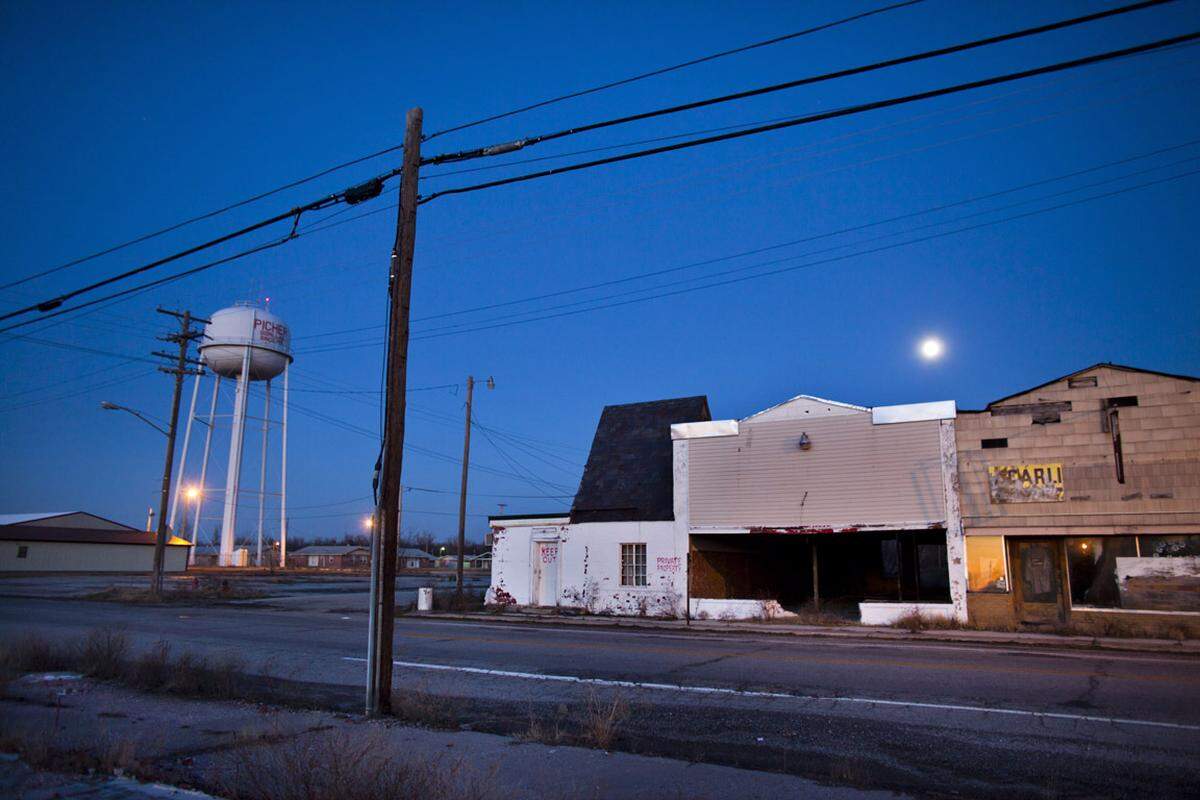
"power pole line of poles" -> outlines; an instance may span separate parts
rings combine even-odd
[[[421,108],[412,108],[407,115],[395,244],[390,258],[388,343],[386,359],[384,440],[381,464],[381,483],[372,550],[372,576],[366,707],[368,715],[388,714],[391,710],[397,544],[400,521],[400,500],[405,426],[407,353],[409,340],[409,312],[416,229],[422,114]]]
[[[179,312],[159,308],[158,312],[179,319],[180,332],[159,337],[162,341],[178,344],[178,354],[156,351],[153,355],[173,359],[174,366],[159,366],[159,371],[175,376],[172,404],[167,431],[167,441],[157,525],[152,576],[150,591],[152,596],[157,597],[162,594],[165,551],[168,532],[168,510],[172,477],[179,408],[184,376],[203,374],[202,362],[188,358],[188,352],[191,342],[203,336],[203,332],[192,328],[192,322],[208,322],[193,317],[189,311]],[[189,368],[189,364],[200,368]]]
[[[464,440],[462,462],[458,522],[456,579],[456,598],[461,602],[464,589],[464,565],[466,506],[470,450],[470,439],[472,424],[473,391],[475,383],[473,376],[468,376],[467,383]],[[494,389],[494,378],[489,377],[486,384],[488,389]]]

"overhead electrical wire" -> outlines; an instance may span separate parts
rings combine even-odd
[[[1137,3],[1042,25],[917,53],[738,92],[562,129],[554,132],[529,136],[511,142],[424,157],[420,160],[422,165],[442,164],[508,153],[531,145],[601,129],[749,98],[922,61],[1055,31],[1169,3],[1176,0],[1143,0]]]
[[[137,237],[16,280],[0,285],[0,290],[9,289],[33,280],[101,257],[166,234],[187,226],[216,216],[310,182],[342,169],[403,149],[403,145],[395,145],[322,170],[316,173],[208,212],[184,220],[163,228]]]
[[[635,273],[612,279],[555,291],[414,318],[414,322],[441,319],[529,303],[646,279],[698,268],[868,229],[961,206],[968,205],[1089,174],[1165,154],[1200,145],[1200,138],[1197,138],[1043,178],[881,219],[716,257],[646,272]],[[301,353],[320,353],[378,345],[378,339],[366,342],[340,343],[297,351]],[[315,338],[378,330],[383,326],[375,325],[328,331],[304,338]],[[418,335],[431,329],[413,332]]]
[[[887,99],[869,102],[795,119],[614,156],[495,180],[477,184],[436,191],[420,199],[419,203],[426,203],[443,196],[460,194],[498,187],[685,149],[706,145],[906,104],[1010,82],[1036,76],[1083,67],[1200,39],[1200,32],[1190,32],[1182,35],[1039,67]]]
[[[838,20],[732,49],[692,59],[688,61],[542,101],[427,135],[426,140],[496,120],[513,116],[569,99],[580,97],[747,51],[780,43],[887,12],[918,4],[924,0],[908,0]],[[313,181],[338,171],[403,149],[403,145],[397,144],[340,163],[249,197],[181,221],[78,258],[73,259],[38,273],[1,285],[0,290],[11,288],[43,276],[107,255],[244,206]]]
[[[783,268],[748,276],[617,302],[576,310],[538,316],[530,319],[516,320],[443,333],[433,333],[426,335],[413,335],[412,341],[469,333],[537,322],[678,295],[700,290],[725,286],[745,281],[828,264],[873,254],[1030,217],[1086,203],[1111,197],[1200,174],[1200,170],[1193,170],[1159,179],[1027,212],[883,246],[800,265]]]
[[[909,0],[867,11],[827,23],[731,49],[696,58],[670,66],[664,67],[540,101],[437,131],[424,136],[424,141],[514,116],[564,101],[581,97],[676,71],[729,56],[780,43],[841,26],[877,15],[919,4],[923,0]]]

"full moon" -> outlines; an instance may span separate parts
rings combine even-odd
[[[919,350],[921,357],[928,361],[938,360],[943,354],[945,349],[942,341],[934,337],[928,337],[920,343]]]

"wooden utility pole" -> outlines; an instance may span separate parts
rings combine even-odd
[[[150,591],[152,596],[157,598],[162,593],[165,550],[168,532],[168,511],[179,409],[184,375],[201,375],[203,370],[187,368],[190,363],[198,365],[202,363],[188,358],[188,350],[192,341],[202,336],[202,331],[192,329],[193,318],[189,311],[179,312],[158,308],[159,313],[176,317],[180,323],[180,332],[160,337],[161,340],[178,344],[178,354],[155,352],[154,355],[174,359],[174,367],[159,366],[158,370],[175,376],[172,404],[167,432],[167,441],[157,525],[152,576]]]
[[[458,524],[456,578],[457,599],[461,602],[464,587],[463,580],[465,536],[465,523],[471,428],[472,424],[472,408],[474,381],[473,376],[468,376],[467,381],[465,423],[463,453],[461,469],[461,479]]]
[[[366,709],[369,715],[388,714],[391,710],[397,542],[400,520],[400,497],[405,425],[406,375],[409,334],[409,312],[416,228],[422,113],[421,108],[413,108],[407,113],[396,236],[390,261],[389,282],[390,305],[386,362],[384,442],[375,536],[373,550],[371,622]]]

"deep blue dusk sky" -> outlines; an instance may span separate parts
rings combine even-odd
[[[476,390],[478,420],[517,439],[474,437],[472,484],[470,536],[481,539],[487,513],[561,509],[575,486],[602,406],[705,393],[717,418],[742,417],[801,392],[866,405],[953,399],[968,408],[1103,360],[1192,375],[1200,373],[1199,174],[1167,180],[1200,169],[1200,144],[991,199],[761,254],[580,293],[458,316],[420,319],[721,257],[909,214],[1200,139],[1200,48],[1189,47],[897,108],[434,202],[421,207],[414,278],[410,387],[431,387],[494,375],[497,388]],[[407,108],[423,106],[427,132],[562,93],[785,33],[882,4],[858,2],[431,3],[6,3],[0,8],[1,120],[7,183],[1,202],[0,284],[399,142]],[[26,328],[29,336],[135,357],[156,349],[169,321],[153,311],[160,304],[205,314],[238,301],[265,301],[292,326],[297,350],[290,443],[291,532],[306,537],[355,530],[368,507],[382,344],[378,329],[323,335],[381,324],[395,211],[384,211],[100,310]],[[163,438],[131,417],[98,409],[105,399],[165,417],[171,382],[149,364],[17,339],[0,340],[0,512],[87,510],[137,525],[156,501]],[[921,5],[426,142],[425,154],[475,146],[956,43],[1117,5],[1097,2],[997,3],[927,0]],[[518,160],[824,110],[1088,55],[1200,28],[1200,3],[1186,1],[1016,43],[553,142],[506,158]],[[407,455],[403,483],[432,491],[406,493],[406,530],[454,531],[463,395],[445,388],[410,394],[409,442],[449,457]],[[399,163],[395,153],[153,241],[0,293],[0,308],[26,304],[347,186]],[[601,303],[696,286],[863,251],[1156,181],[1155,185],[1008,222],[779,274],[597,311],[546,318]],[[440,178],[453,167],[426,169],[421,193],[584,157]],[[920,362],[914,348],[927,333],[944,338],[948,355],[934,365]],[[478,327],[517,319],[533,322],[423,339],[419,333],[462,322]],[[243,487],[257,484],[256,432],[250,433]],[[222,473],[228,439],[218,430],[213,472]],[[805,254],[780,264],[704,280],[718,273]],[[393,192],[339,219],[395,201]],[[341,420],[365,433],[319,421],[310,412]],[[239,532],[249,533],[255,513],[247,506]],[[220,509],[206,507],[206,536]],[[186,478],[199,469],[194,446]]]

